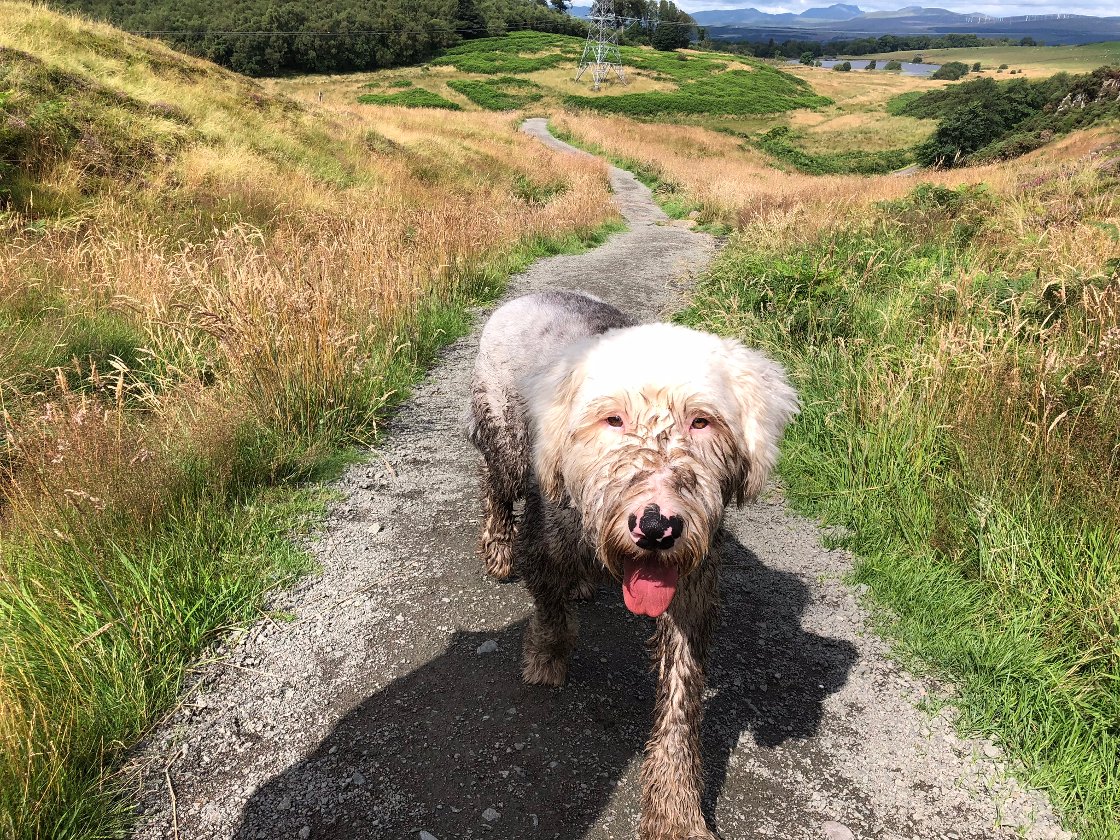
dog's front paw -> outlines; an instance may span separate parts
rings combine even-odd
[[[526,652],[522,675],[525,682],[531,684],[553,686],[561,686],[565,683],[568,664],[566,660],[547,658],[541,655]]]

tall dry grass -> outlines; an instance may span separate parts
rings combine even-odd
[[[858,179],[849,212],[833,212],[810,197],[803,206],[760,213],[728,240],[684,319],[696,326],[741,336],[785,361],[806,408],[787,436],[781,472],[790,496],[804,509],[844,528],[844,543],[861,557],[853,573],[887,609],[881,623],[907,656],[956,686],[961,726],[1000,740],[1021,779],[1047,790],[1081,838],[1120,838],[1120,733],[1116,726],[1120,697],[1120,267],[1120,145],[1114,128],[1072,136],[1042,153],[998,167],[952,173],[966,182],[955,187],[925,181],[899,196],[893,179]],[[869,201],[867,183],[884,185],[891,201]]]
[[[318,497],[294,483],[337,463],[348,448],[374,441],[386,403],[401,397],[441,345],[470,327],[468,307],[498,295],[506,275],[536,256],[588,242],[615,218],[602,163],[564,159],[520,134],[508,116],[337,105],[300,105],[233,74],[151,43],[26,3],[0,3],[0,72],[15,91],[3,101],[23,162],[18,170],[1,169],[4,210],[0,215],[0,836],[16,838],[118,837],[130,810],[114,772],[124,751],[176,695],[188,662],[223,629],[258,616],[264,593],[308,568],[286,537],[314,512]]]
[[[988,167],[923,173],[904,176],[812,175],[778,170],[764,153],[734,136],[692,126],[651,125],[626,119],[579,114],[555,116],[551,123],[582,146],[598,150],[617,160],[630,162],[663,183],[665,191],[681,193],[700,211],[700,221],[743,229],[772,214],[794,213],[808,229],[862,211],[870,202],[899,199],[909,193],[919,181],[951,186],[967,183],[987,183],[1000,190],[1017,178],[1018,167]]]

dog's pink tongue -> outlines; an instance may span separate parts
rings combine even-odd
[[[624,600],[628,609],[635,614],[643,614],[653,617],[659,616],[666,611],[675,593],[678,580],[678,572],[675,567],[654,561],[638,562],[629,559],[625,561],[623,587]]]

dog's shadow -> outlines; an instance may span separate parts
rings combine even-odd
[[[563,689],[526,686],[520,679],[519,658],[524,621],[490,633],[457,632],[441,655],[355,706],[312,754],[262,785],[246,805],[236,835],[240,839],[295,837],[308,825],[313,838],[406,838],[424,830],[440,840],[466,836],[579,838],[597,823],[617,791],[614,807],[637,811],[636,775],[626,771],[639,761],[650,730],[655,684],[645,646],[653,621],[629,614],[617,593],[601,590],[598,602],[581,606],[580,645]],[[710,821],[725,779],[729,758],[742,733],[751,733],[758,749],[770,749],[790,739],[811,738],[819,729],[824,698],[843,685],[856,655],[852,644],[804,632],[799,619],[809,600],[808,588],[796,575],[768,568],[732,537],[727,538],[722,589],[724,612],[709,669],[710,697],[704,726],[705,810]],[[477,652],[488,639],[498,643],[496,652]]]

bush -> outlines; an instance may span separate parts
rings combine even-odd
[[[1003,70],[1009,69],[1008,68],[1008,66],[1005,62],[1004,64],[1000,64],[998,69]]]
[[[876,60],[872,59],[869,62],[866,68],[867,70],[872,71],[876,70],[877,64]]]
[[[889,72],[900,72],[902,69],[902,65],[900,61],[896,60],[889,60],[883,69]]]
[[[972,72],[981,72],[981,62],[978,61],[973,64],[971,68]]]
[[[393,94],[365,94],[358,97],[358,102],[364,104],[391,105],[415,108],[438,108],[455,111],[462,110],[461,106],[423,88],[409,88]]]
[[[838,63],[833,65],[832,70],[842,72],[848,72],[852,70],[850,61],[844,61],[846,62]]]
[[[1021,79],[1001,83],[991,78],[982,78],[923,94],[906,102],[899,96],[888,104],[888,111],[908,116],[940,119],[940,124],[934,135],[917,149],[919,162],[929,165],[952,166],[975,154],[974,160],[1006,159],[1038,147],[1056,135],[1103,121],[1120,118],[1120,105],[1111,93],[1120,82],[1120,67],[1103,67],[1091,73],[1077,76],[1061,73],[1047,79],[1036,81]],[[1085,107],[1071,107],[1070,100],[1077,96]]]
[[[799,62],[803,65],[809,66],[813,66],[815,62],[815,55],[811,52],[803,52],[800,57]]]
[[[962,62],[954,61],[941,65],[939,69],[932,74],[931,78],[941,80],[945,80],[956,81],[969,73],[969,69],[967,65]]]
[[[447,83],[450,88],[464,95],[474,103],[488,110],[497,111],[516,110],[541,99],[540,86],[528,80],[509,76],[504,76],[496,79],[482,81],[476,80],[452,80]]]

